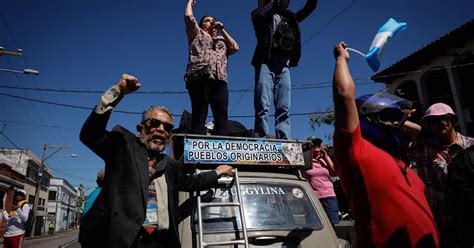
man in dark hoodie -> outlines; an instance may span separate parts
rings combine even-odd
[[[289,67],[296,67],[301,57],[301,39],[299,23],[309,16],[314,10],[317,4],[317,0],[308,0],[303,8],[295,13],[287,9],[290,0],[259,0],[259,7],[252,12],[252,21],[257,40],[257,44],[253,57],[252,64],[255,68],[255,85],[254,98],[255,120],[255,132],[258,137],[270,136],[270,132],[268,124],[268,119],[270,104],[273,97],[275,106],[275,132],[276,138],[285,139],[289,139],[291,131],[290,115],[291,91],[291,81]]]

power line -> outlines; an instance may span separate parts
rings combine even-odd
[[[332,18],[320,28],[314,32],[315,33],[311,35],[310,38],[303,43],[302,47],[303,47],[314,38],[324,29],[334,21],[341,15],[351,7],[357,0],[352,0],[352,2],[350,3],[344,8],[339,12]]]
[[[50,167],[50,168],[57,173],[60,173],[74,179],[82,181],[91,182],[95,182],[95,180],[77,176],[75,175],[70,174],[66,172],[65,172],[62,170],[55,168],[54,169]]]
[[[74,130],[79,131],[80,129],[75,128],[65,127],[50,125],[45,125],[36,123],[32,123],[22,122],[8,120],[0,119],[0,122],[13,124],[29,126],[42,127],[52,128],[63,129]]]
[[[93,108],[89,107],[88,107],[66,104],[54,102],[46,101],[35,99],[19,96],[4,93],[0,93],[0,95],[6,96],[8,97],[20,99],[28,101],[37,102],[54,105],[56,106],[67,107],[71,108],[89,110],[93,110]],[[290,116],[300,116],[314,114],[325,114],[330,113],[327,111],[323,111],[319,112],[314,112],[298,113],[290,114]],[[140,112],[126,111],[118,110],[114,110],[115,113],[131,114],[135,115],[139,115],[142,113]],[[253,118],[256,116],[252,115],[237,115],[233,116],[229,116],[229,118]],[[173,117],[180,117],[180,115],[173,115]],[[275,116],[273,115],[269,115],[273,117]]]
[[[105,91],[91,90],[79,90],[69,89],[47,88],[37,88],[16,86],[0,85],[0,88],[26,90],[45,91],[49,92],[62,93],[68,93],[91,94],[103,94]],[[309,89],[318,88],[329,88],[333,86],[324,84],[332,84],[332,82],[321,82],[319,83],[293,84],[292,90]],[[188,94],[188,91],[139,91],[132,93],[135,95],[158,95],[179,94]],[[252,92],[254,90],[249,88],[245,89],[233,89],[227,90],[231,93]],[[355,85],[379,84],[374,82],[367,82],[363,83],[359,83]]]
[[[16,168],[20,166],[20,163],[22,159],[21,155],[26,155],[29,159],[30,157],[30,156],[26,151],[28,150],[18,147],[4,132],[4,131],[7,125],[5,124],[4,123],[2,130],[0,132],[1,135],[9,142],[20,152],[20,156],[19,160],[16,165],[13,165],[11,169]]]
[[[26,109],[26,107],[21,103],[23,102],[18,101],[17,100],[18,104],[23,111],[30,120],[31,121],[33,121],[34,120],[30,114]],[[5,81],[5,79],[0,73],[0,78],[4,80],[2,81]],[[0,86],[2,86],[1,84]]]
[[[105,91],[95,90],[86,90],[68,89],[50,88],[24,87],[20,86],[0,85],[0,88],[12,89],[27,90],[43,91],[48,92],[69,93],[88,94],[103,94]],[[474,62],[468,63],[449,66],[411,71],[396,73],[382,76],[374,77],[374,79],[385,78],[396,76],[419,73],[430,71],[437,71],[451,68],[455,68],[474,65]],[[332,81],[321,81],[323,82],[312,83],[292,84],[292,90],[298,90],[318,88],[328,88],[332,87]],[[132,93],[135,95],[160,95],[183,94],[188,94],[188,91],[172,91],[166,90],[164,91],[139,91]],[[253,88],[241,88],[239,89],[228,89],[229,93],[253,92]],[[359,83],[354,84],[357,85],[381,84],[376,82],[362,82]],[[371,78],[362,77],[360,78],[354,78],[353,81],[367,81]]]
[[[466,66],[474,65],[474,62],[470,63],[468,63],[455,65],[449,66],[440,67],[427,69],[423,69],[412,71],[396,73],[391,74],[387,75],[379,76],[371,78],[373,79],[378,79],[387,78],[395,76],[400,76],[409,74],[422,73],[420,72],[432,71],[445,70],[445,69],[461,67]],[[473,72],[474,70],[472,70],[468,72]]]
[[[3,22],[6,28],[6,29],[9,33],[17,47],[21,47],[20,44],[16,38],[16,37],[9,25],[3,14],[0,11],[0,15]],[[43,105],[44,109],[53,125],[57,125],[47,106],[48,105]],[[43,120],[42,116],[37,109],[33,105],[33,110],[36,112],[39,117],[40,122],[42,122],[45,126],[46,124],[47,123]],[[21,56],[21,57],[25,64],[27,68],[30,68],[28,62],[26,58],[26,55]],[[54,135],[54,134],[50,129],[46,129],[52,139],[56,139],[58,137]],[[57,135],[59,135],[60,140],[67,140],[62,136],[61,132],[57,132]],[[37,89],[38,85],[34,77],[30,77],[32,80]],[[19,75],[15,75],[21,86],[23,84],[22,83],[18,76]],[[43,99],[41,92],[37,91],[38,94],[40,99]],[[12,64],[9,58],[8,57],[7,61],[8,61],[11,66]]]

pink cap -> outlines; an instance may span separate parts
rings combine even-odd
[[[426,111],[424,116],[422,117],[421,122],[422,122],[428,117],[432,116],[436,116],[451,115],[455,116],[455,114],[450,106],[446,104],[442,103],[436,103],[432,105],[426,110]]]

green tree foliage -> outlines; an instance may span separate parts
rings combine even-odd
[[[317,114],[314,114],[310,115],[309,121],[310,127],[312,131],[317,131],[315,130],[323,125],[333,126],[334,124],[335,116],[334,109],[332,108],[328,108],[325,110],[321,111],[317,111]],[[325,134],[324,137],[327,140],[331,140],[333,135],[332,133],[328,133],[330,134]]]

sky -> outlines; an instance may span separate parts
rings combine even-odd
[[[175,127],[183,110],[190,110],[190,102],[183,80],[187,59],[187,45],[183,17],[186,0],[67,0],[0,0],[0,45],[7,50],[23,49],[24,57],[0,56],[0,68],[21,70],[28,68],[40,70],[39,76],[0,72],[0,147],[30,149],[40,158],[43,145],[70,145],[69,149],[60,151],[47,159],[46,163],[52,170],[54,176],[68,180],[74,186],[84,185],[88,189],[94,188],[96,175],[104,163],[78,140],[80,128],[94,106],[99,101],[100,93],[70,93],[71,90],[103,92],[118,81],[122,73],[133,74],[142,84],[140,91],[125,97],[115,110],[139,112],[151,105],[165,105],[177,116],[174,121]],[[323,126],[312,131],[307,113],[322,111],[332,108],[332,94],[331,83],[334,64],[332,49],[340,41],[345,41],[353,48],[366,52],[378,28],[390,17],[408,24],[408,29],[391,40],[384,50],[381,69],[388,67],[473,18],[474,0],[441,1],[437,0],[400,0],[396,1],[372,0],[319,0],[316,10],[300,24],[302,35],[302,58],[298,67],[290,69],[293,86],[291,107],[292,137],[301,140],[310,135],[325,137],[333,131],[333,126]],[[226,30],[239,44],[240,51],[229,58],[229,90],[246,88],[249,92],[229,93],[229,119],[239,121],[249,129],[253,128],[253,101],[254,69],[250,64],[256,41],[249,14],[257,5],[257,0],[198,0],[193,10],[198,20],[202,15],[212,15],[224,23]],[[357,84],[356,95],[374,93],[384,88],[384,84],[375,83],[370,80],[373,73],[361,56],[351,53],[350,67]],[[119,123],[133,132],[140,118],[138,114],[113,113],[107,129]],[[292,0],[289,8],[296,11],[304,5],[305,0]],[[178,93],[168,94],[138,94],[153,92],[169,91]],[[29,89],[56,89],[60,92]],[[47,149],[46,157],[57,150]],[[78,154],[77,158],[67,157],[71,154]],[[30,99],[57,104],[41,103]],[[269,123],[273,130],[273,117]],[[310,88],[296,89],[305,85]],[[330,144],[333,140],[325,139]]]

